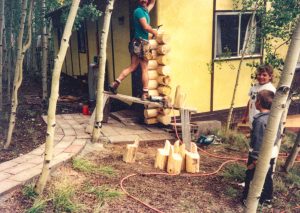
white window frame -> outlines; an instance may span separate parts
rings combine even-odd
[[[236,11],[234,12],[215,12],[215,26],[214,33],[215,31],[214,40],[214,59],[217,60],[221,60],[236,59],[240,59],[241,57],[240,49],[241,25],[241,18],[243,14],[253,14],[253,12],[244,12]],[[217,36],[218,16],[220,15],[238,15],[239,19],[238,35],[237,48],[238,55],[236,56],[231,56],[227,58],[217,57]],[[260,53],[258,54],[245,55],[244,58],[248,58],[261,57],[262,55],[262,44],[260,48]]]

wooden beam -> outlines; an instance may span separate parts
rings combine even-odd
[[[139,98],[125,95],[119,94],[113,94],[109,92],[105,91],[104,90],[104,94],[108,95],[110,98],[119,99],[117,100],[132,102],[141,104],[151,107],[163,107],[163,104],[158,102],[153,102],[146,100],[147,101],[143,101]]]

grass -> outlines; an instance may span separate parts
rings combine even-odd
[[[296,139],[296,134],[290,132],[286,132],[284,137],[283,137],[281,146],[280,151],[283,152],[289,153],[291,150],[293,146]]]
[[[239,191],[231,186],[227,186],[229,187],[226,187],[225,191],[225,195],[226,195],[232,198],[237,198],[239,195]]]
[[[42,200],[36,200],[32,207],[31,208],[26,210],[25,213],[39,213],[44,212],[46,205],[46,201]]]
[[[86,192],[92,194],[94,194],[100,202],[100,206],[103,206],[106,200],[108,200],[120,198],[123,194],[123,193],[117,190],[113,189],[106,185],[100,186],[92,186],[89,184],[87,184],[86,188]]]
[[[38,194],[36,193],[34,189],[34,185],[32,184],[28,185],[25,185],[22,190],[22,192],[23,196],[27,198],[28,199],[34,199],[36,198]]]
[[[99,166],[83,158],[75,158],[73,161],[73,168],[77,170],[85,173],[94,174],[101,174],[107,176],[115,176],[117,172],[116,171],[113,167],[109,166]]]
[[[226,180],[231,181],[239,182],[243,182],[245,178],[245,174],[246,168],[243,166],[237,163],[235,163],[227,166],[222,174],[222,175]]]
[[[227,134],[224,129],[217,131],[216,135],[221,138],[221,141],[230,149],[242,152],[247,152],[249,147],[249,139],[246,138],[245,135],[236,131],[230,130],[227,131]]]

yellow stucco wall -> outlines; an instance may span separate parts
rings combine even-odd
[[[213,1],[191,0],[189,2],[181,1],[159,0],[161,1],[157,1],[157,21],[159,25],[163,23],[163,27],[171,36],[170,45],[172,49],[169,54],[170,58],[170,65],[172,69],[172,75],[171,73],[172,82],[171,86],[174,94],[177,85],[181,85],[182,89],[187,93],[187,106],[197,108],[199,112],[209,111],[210,107],[210,84],[211,76],[209,71],[207,65],[211,60],[212,50],[212,32],[213,10]]]

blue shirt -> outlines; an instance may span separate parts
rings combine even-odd
[[[135,30],[134,34],[134,38],[139,39],[137,38],[141,38],[147,40],[148,40],[148,32],[146,30],[145,31],[141,25],[139,20],[142,18],[145,18],[147,22],[147,24],[150,24],[150,17],[147,9],[140,6],[138,6],[135,10],[133,15],[134,29]]]

